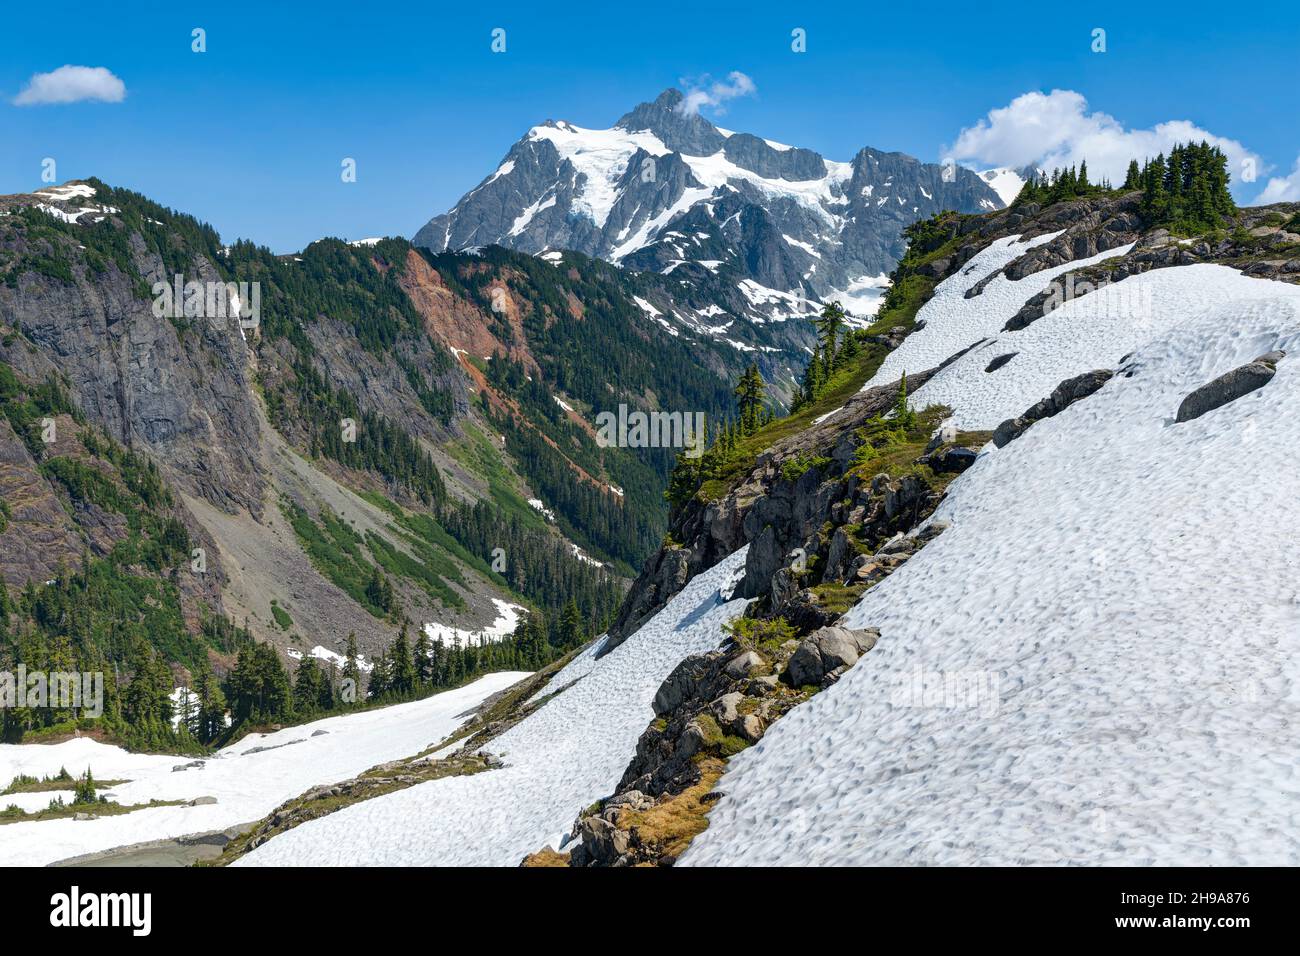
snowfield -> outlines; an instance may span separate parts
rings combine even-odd
[[[1009,207],[1021,191],[1026,182],[1017,171],[1007,168],[995,168],[978,173],[981,179],[995,191],[1005,206]]]
[[[76,776],[90,769],[97,780],[122,779],[131,781],[104,791],[120,804],[146,803],[150,800],[188,800],[205,796],[216,797],[217,804],[160,807],[86,821],[62,819],[7,824],[0,828],[0,866],[39,866],[74,857],[144,842],[226,829],[260,819],[280,804],[317,785],[344,780],[378,764],[417,753],[451,734],[481,701],[529,675],[518,672],[491,674],[469,685],[419,701],[325,719],[266,735],[250,734],[193,769],[172,770],[196,758],[170,755],[135,754],[82,737],[53,745],[0,745],[0,788],[21,773],[38,777],[55,775],[63,767]],[[0,808],[14,802],[25,810],[41,809],[58,793],[70,802],[71,791],[0,796]]]
[[[499,642],[513,633],[527,609],[523,606],[493,597],[492,602],[496,609],[497,615],[493,623],[475,631],[467,630],[436,622],[425,623],[424,632],[431,641],[442,640],[446,646],[477,646],[487,643]]]
[[[986,285],[979,296],[966,300],[965,293],[990,275],[998,272],[1031,249],[1049,242],[1062,233],[1056,232],[1022,242],[1019,235],[998,239],[976,255],[957,273],[938,285],[933,296],[917,313],[917,322],[925,324],[908,335],[899,348],[890,353],[872,378],[864,384],[863,389],[894,382],[905,372],[919,372],[934,367],[982,339],[1000,336],[1002,327],[1029,299],[1048,288],[1060,276],[1067,272],[1126,254],[1132,246],[1117,247],[1090,258],[1075,261],[1016,280],[999,275]],[[985,363],[999,353],[993,351],[988,353]],[[1073,301],[1081,303],[1089,297],[1084,296]]]
[[[1017,333],[997,333],[1009,313],[997,279],[982,296],[958,303],[942,287],[924,327],[891,356],[881,381],[992,333],[999,342],[959,361],[914,394],[915,405],[947,401],[964,427],[990,428],[1044,396],[1063,378],[1094,368],[1128,368],[1096,392],[997,451],[991,447],[955,482],[936,515],[952,525],[851,609],[845,623],[882,629],[877,647],[833,686],[774,725],[759,745],[735,757],[718,788],[724,795],[680,864],[1296,865],[1300,859],[1300,567],[1300,470],[1300,287],[1245,277],[1222,266],[1202,265],[1153,271],[1067,305]],[[1269,350],[1288,351],[1268,385],[1190,422],[1173,424],[1181,400],[1197,387]],[[997,372],[984,373],[989,358],[1012,351],[1021,353]],[[1016,283],[1020,306],[1041,279]],[[956,288],[988,272],[948,279]]]
[[[716,648],[723,639],[722,625],[740,613],[747,602],[728,598],[743,573],[746,549],[742,549],[693,580],[652,619],[612,651],[597,660],[591,648],[554,677],[547,689],[567,688],[532,715],[494,740],[486,749],[503,756],[506,767],[467,776],[440,779],[354,805],[281,834],[238,861],[234,865],[514,865],[547,843],[558,844],[582,809],[613,790],[634,753],[637,740],[652,718],[651,702],[661,683],[684,657]]]

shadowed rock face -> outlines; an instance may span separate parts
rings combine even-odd
[[[1193,420],[1266,385],[1276,373],[1276,364],[1286,355],[1283,351],[1273,351],[1259,357],[1253,361],[1230,371],[1195,390],[1185,397],[1178,410],[1176,417],[1177,423]]]
[[[124,446],[147,449],[181,489],[228,512],[242,509],[261,513],[264,477],[258,461],[259,431],[253,406],[249,350],[237,321],[188,320],[188,330],[152,314],[150,301],[137,297],[135,283],[112,264],[96,276],[78,262],[71,283],[32,273],[13,288],[0,284],[0,323],[19,330],[39,348],[31,351],[21,337],[0,348],[0,358],[30,380],[40,381],[56,371],[66,376],[78,404],[91,421]],[[133,259],[148,284],[171,281],[160,258],[132,236]],[[194,259],[186,280],[221,281],[214,268],[203,258]],[[25,251],[24,239],[18,237],[18,252]]]
[[[22,440],[14,433],[8,421],[0,417],[0,496],[7,505],[8,514],[0,523],[0,569],[5,581],[20,585],[27,581],[42,582],[53,578],[60,563],[67,567],[77,566],[82,546],[76,528]]]

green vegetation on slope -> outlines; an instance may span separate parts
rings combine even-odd
[[[777,442],[810,427],[818,417],[841,407],[876,373],[890,349],[877,338],[899,327],[909,333],[915,326],[917,312],[932,293],[937,281],[925,268],[954,252],[960,241],[961,225],[969,217],[951,212],[943,212],[908,226],[904,233],[910,245],[891,278],[891,284],[875,320],[867,329],[845,330],[824,312],[819,326],[822,336],[815,362],[811,363],[793,411],[784,417],[767,421],[748,433],[732,434],[729,439],[714,442],[698,461],[680,457],[665,494],[675,514],[689,499],[717,500],[751,469],[759,454]]]

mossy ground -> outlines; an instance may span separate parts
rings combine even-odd
[[[707,814],[718,798],[713,792],[725,768],[725,762],[716,758],[705,758],[699,762],[700,778],[696,784],[679,793],[662,800],[649,809],[628,812],[621,817],[620,825],[634,832],[640,844],[653,847],[661,860],[674,860],[687,849],[693,839],[709,827]]]
[[[19,793],[42,792],[49,792],[67,790],[75,790],[78,782],[76,778],[71,776],[59,776],[37,779],[20,775],[11,782],[7,788],[0,792],[0,796]],[[100,789],[106,789],[128,783],[124,778],[116,780],[95,780],[95,786]]]
[[[77,814],[89,814],[96,817],[124,815],[138,810],[169,806],[181,806],[187,804],[185,800],[152,800],[147,803],[123,805],[111,802],[81,803],[67,803],[61,806],[48,807],[39,811],[25,812],[12,805],[0,811],[0,825],[21,822],[35,822],[72,817]]]

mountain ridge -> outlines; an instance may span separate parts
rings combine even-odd
[[[512,146],[499,166],[447,212],[434,217],[413,237],[414,244],[438,250],[500,244],[538,255],[553,250],[574,250],[638,270],[671,274],[693,286],[691,272],[719,274],[726,285],[752,284],[752,293],[727,304],[733,316],[750,322],[772,321],[771,301],[781,297],[800,303],[795,315],[811,315],[823,299],[846,298],[858,314],[869,315],[886,276],[903,252],[902,229],[906,224],[946,209],[972,213],[1005,207],[1004,199],[979,175],[964,168],[922,163],[904,154],[863,148],[848,162],[830,161],[814,151],[772,142],[748,133],[721,130],[698,113],[685,112],[681,91],[671,89],[627,112],[611,128],[591,131],[559,119],[536,125]],[[781,345],[798,349],[808,344],[802,336],[783,329]],[[674,303],[664,313],[676,317]]]

